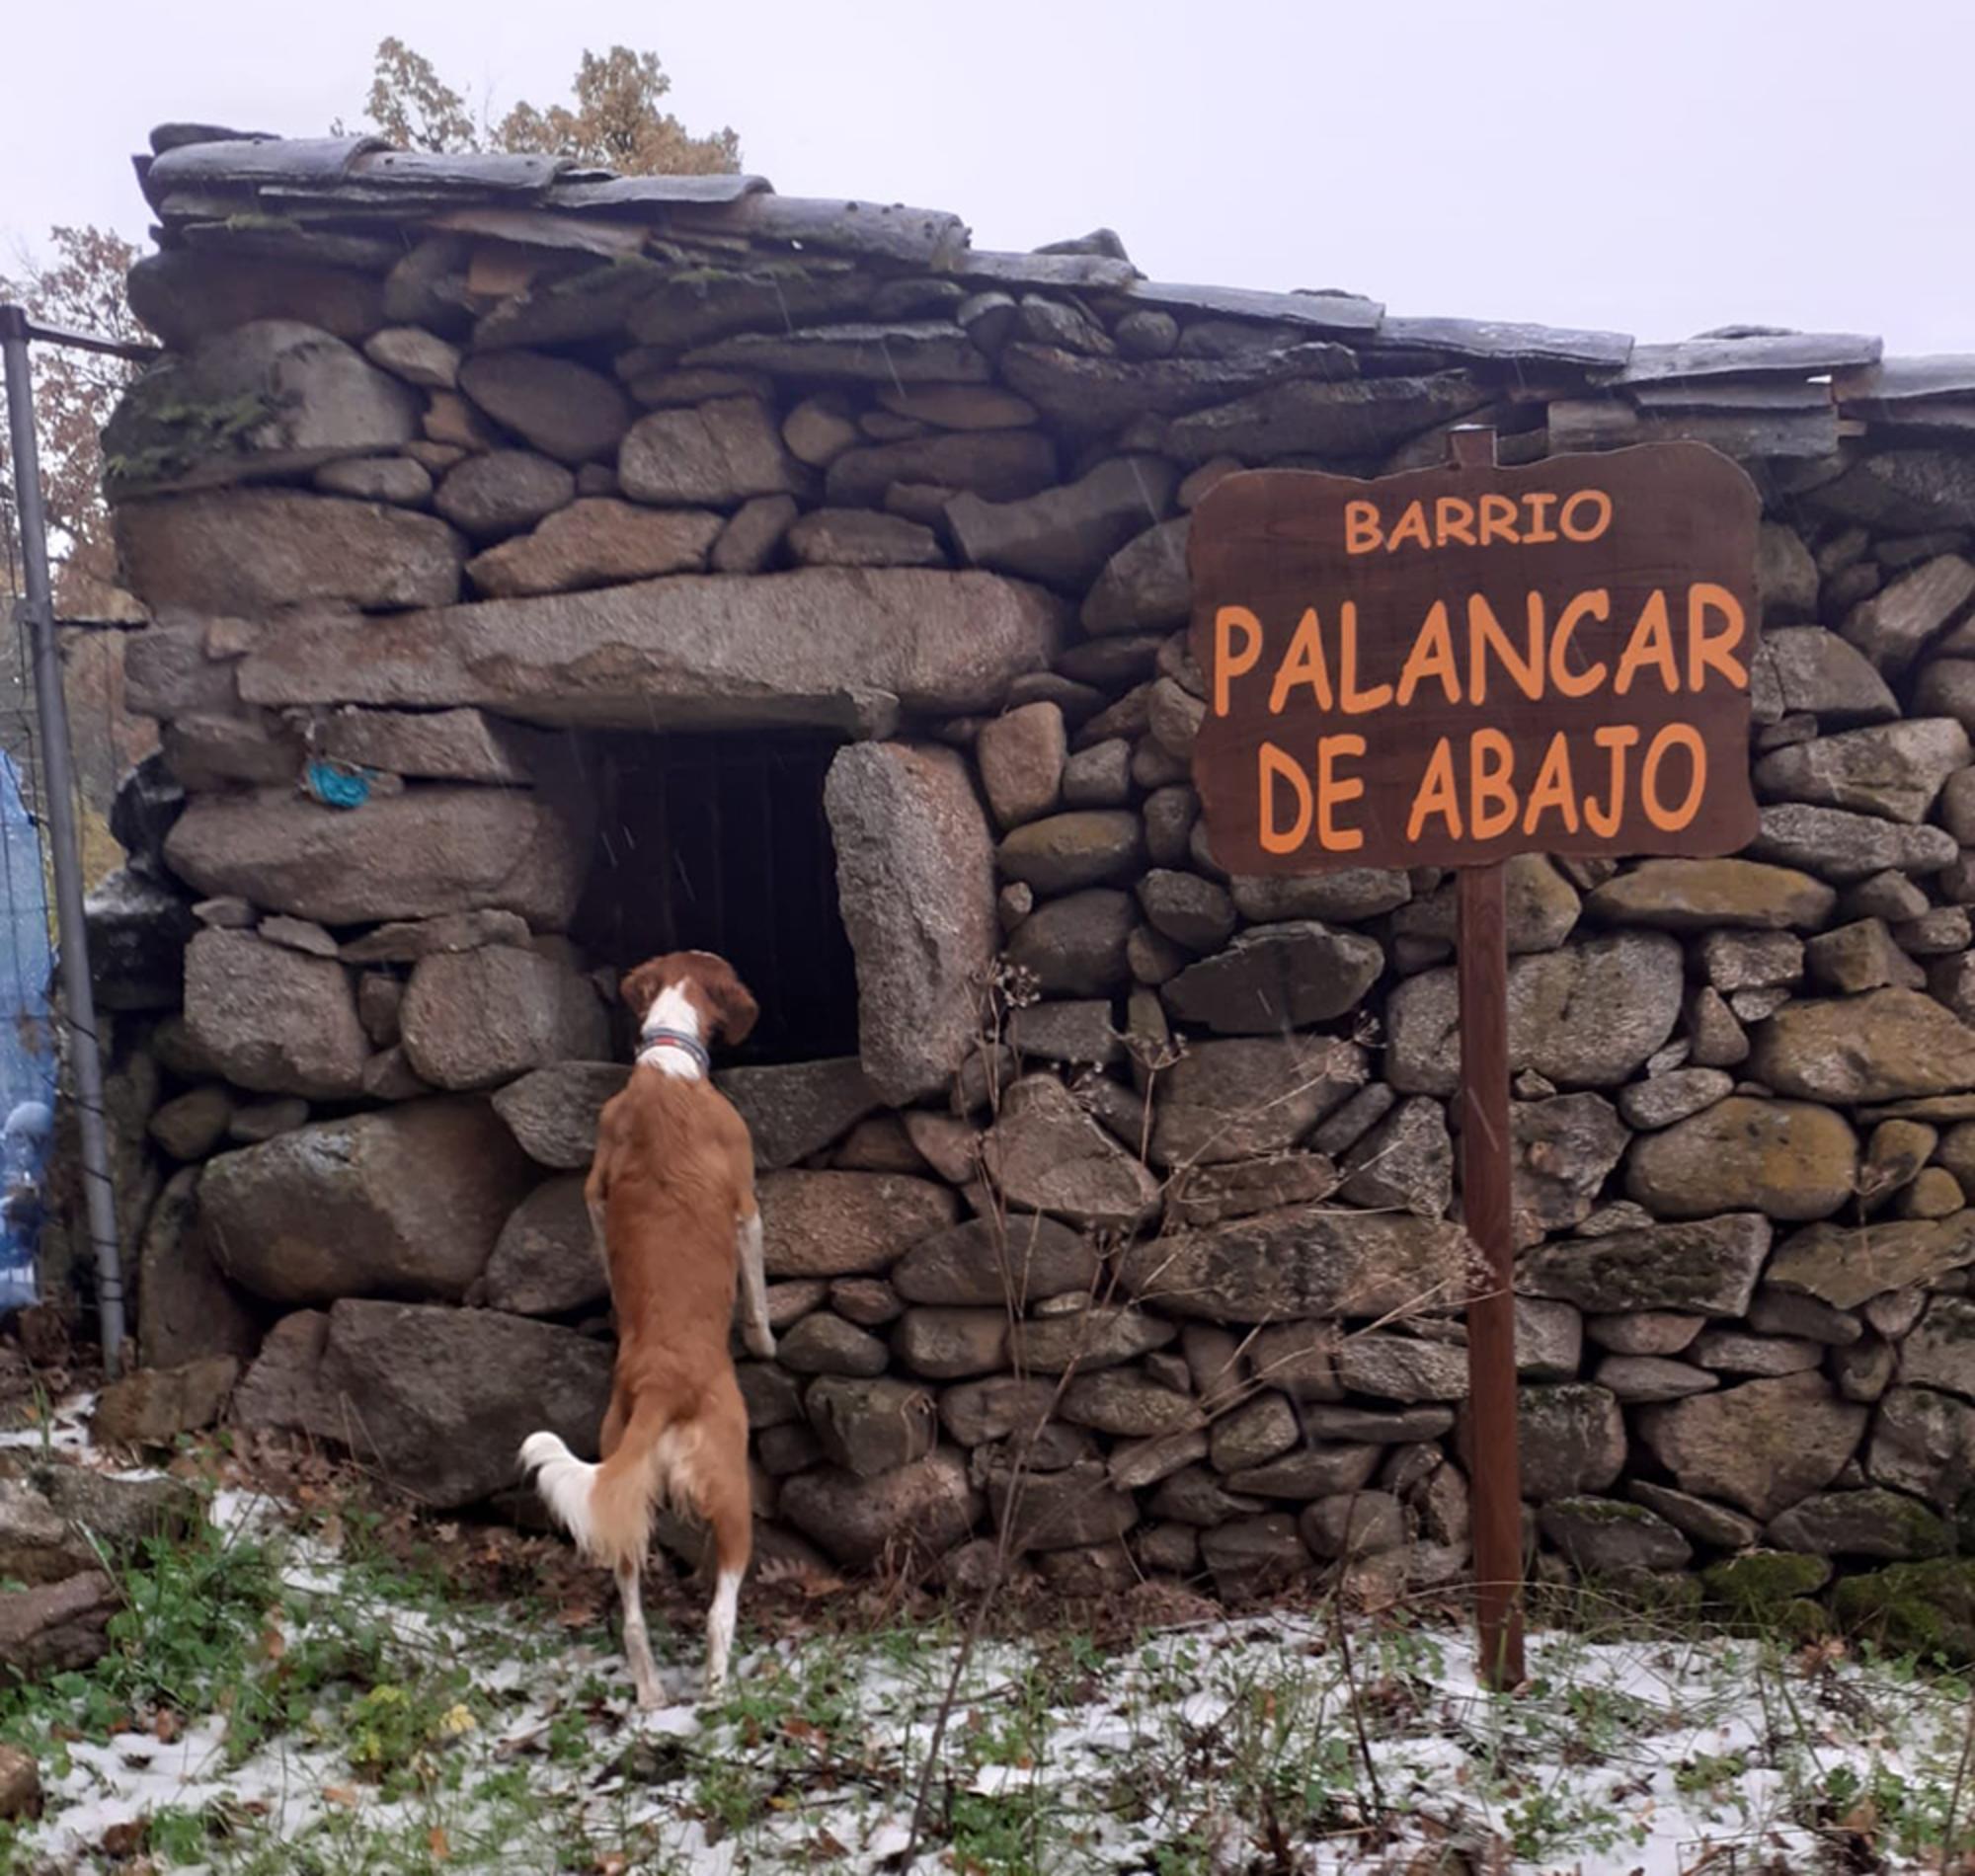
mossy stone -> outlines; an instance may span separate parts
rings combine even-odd
[[[1689,1572],[1674,1570],[1641,1570],[1624,1573],[1616,1580],[1636,1609],[1662,1623],[1688,1621],[1699,1617],[1704,1601],[1704,1592],[1700,1580]]]
[[[1821,1602],[1799,1597],[1783,1602],[1775,1612],[1776,1627],[1783,1635],[1796,1642],[1807,1643],[1823,1639],[1833,1631],[1833,1616]]]
[[[1900,1507],[1895,1516],[1896,1525],[1913,1558],[1926,1559],[1949,1553],[1957,1547],[1952,1534],[1939,1517],[1920,1501],[1910,1501]],[[1963,1500],[1962,1512],[1964,1516],[1975,1510],[1975,1493]],[[1963,1543],[1968,1534],[1963,1531]]]
[[[1701,1575],[1708,1602],[1726,1606],[1741,1618],[1765,1629],[1786,1624],[1787,1605],[1815,1595],[1830,1578],[1832,1567],[1828,1559],[1790,1552],[1755,1551],[1712,1564]]]
[[[1939,1657],[1955,1667],[1975,1662],[1975,1558],[1942,1558],[1893,1565],[1883,1570],[1843,1580],[1834,1596],[1834,1609],[1840,1625],[1849,1633],[1865,1635],[1890,1651]]]

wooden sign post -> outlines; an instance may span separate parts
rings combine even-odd
[[[1721,855],[1745,845],[1758,826],[1748,770],[1749,664],[1755,648],[1757,491],[1737,465],[1701,444],[1668,443],[1498,469],[1491,430],[1456,430],[1448,466],[1370,482],[1304,471],[1251,471],[1225,477],[1196,508],[1190,541],[1194,649],[1209,694],[1193,761],[1212,852],[1231,874],[1313,873],[1339,866],[1458,868],[1462,1205],[1472,1251],[1467,1311],[1474,1556],[1482,1673],[1492,1686],[1523,1681],[1521,1503],[1517,1431],[1508,984],[1503,860],[1517,853]]]

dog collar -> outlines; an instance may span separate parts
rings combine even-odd
[[[710,1054],[696,1038],[679,1031],[664,1028],[656,1028],[642,1033],[638,1055],[641,1061],[650,1054],[665,1048],[675,1048],[689,1056],[704,1075],[710,1073]]]

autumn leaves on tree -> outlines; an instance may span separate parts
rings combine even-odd
[[[468,99],[444,83],[427,59],[395,38],[381,41],[365,110],[378,131],[403,147],[434,152],[488,149],[558,154],[628,174],[703,174],[733,172],[740,167],[740,142],[731,127],[697,138],[661,106],[672,85],[655,54],[615,45],[604,55],[585,51],[572,85],[575,106],[516,104],[492,122],[490,102],[477,117]]]

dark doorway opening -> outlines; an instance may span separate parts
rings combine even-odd
[[[701,949],[726,957],[758,1000],[761,1013],[754,1032],[728,1059],[754,1063],[789,1062],[857,1053],[855,962],[838,911],[833,845],[823,806],[823,784],[838,743],[830,737],[805,733],[642,734],[606,732],[583,738],[584,775],[597,806],[596,845],[575,935],[592,957],[623,969],[667,950]]]

